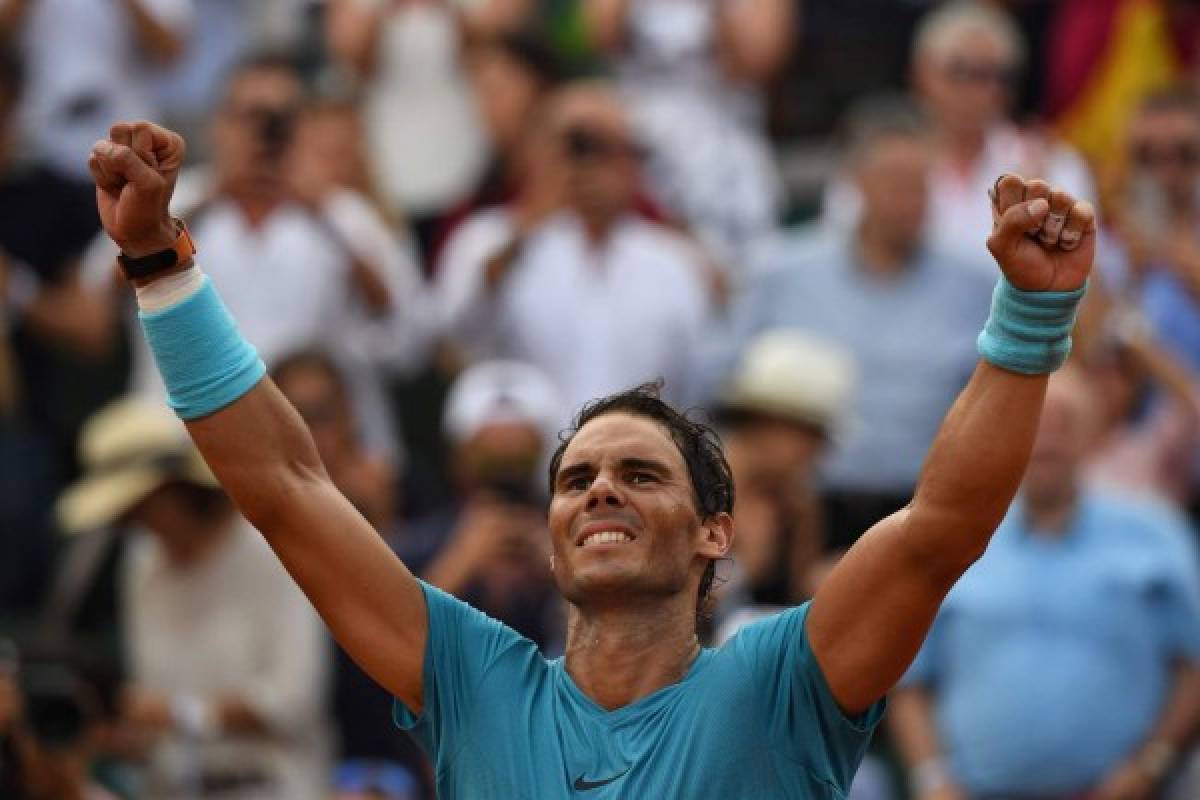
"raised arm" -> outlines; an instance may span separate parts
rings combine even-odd
[[[855,544],[818,590],[807,620],[807,634],[838,705],[851,714],[864,711],[885,694],[905,672],[923,641],[948,590],[984,550],[1015,495],[1030,454],[1049,373],[1065,358],[1075,308],[1091,268],[1095,249],[1095,225],[1092,207],[1039,181],[1026,182],[1011,174],[998,182],[996,204],[998,220],[988,245],[1007,279],[995,292],[992,315],[980,344],[984,359],[948,414],[928,456],[910,506],[874,526]]]
[[[201,276],[187,265],[136,282],[145,325],[172,400],[205,459],[245,516],[263,535],[348,653],[377,681],[416,713],[422,708],[422,668],[427,629],[425,599],[418,583],[385,543],[329,480],[303,421],[269,379],[262,377],[261,363],[237,333],[214,293],[198,286]],[[109,139],[97,143],[88,162],[97,185],[97,200],[104,228],[126,255],[134,258],[172,249],[178,234],[166,208],[185,152],[182,137],[148,122],[115,125]],[[152,299],[162,309],[145,315]]]

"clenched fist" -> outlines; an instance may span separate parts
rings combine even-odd
[[[1094,261],[1096,241],[1096,214],[1089,203],[1078,201],[1070,194],[1041,180],[1026,180],[1008,173],[998,180],[993,190],[993,231],[986,244],[1010,283],[1020,289],[1034,291],[1068,291],[1081,288],[1087,279]]]
[[[136,258],[172,248],[178,235],[168,207],[186,150],[184,138],[169,130],[149,122],[127,122],[113,125],[108,139],[100,140],[93,146],[88,163],[97,188],[97,203],[102,223],[107,233],[126,255]]]

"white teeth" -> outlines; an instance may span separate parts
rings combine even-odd
[[[614,531],[604,531],[588,535],[581,544],[587,546],[592,544],[615,543],[620,543],[632,541],[632,537],[625,533]]]

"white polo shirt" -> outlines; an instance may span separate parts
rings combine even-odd
[[[679,403],[693,400],[695,355],[710,311],[699,255],[683,238],[663,227],[635,217],[621,219],[602,246],[594,246],[586,238],[577,217],[567,211],[552,217],[528,236],[516,261],[494,291],[485,288],[483,277],[486,261],[509,241],[513,233],[512,217],[506,209],[484,211],[467,220],[448,242],[437,277],[436,291],[444,330],[474,358],[513,358],[537,365],[557,383],[571,411],[591,399],[661,377],[666,381],[664,396]]]

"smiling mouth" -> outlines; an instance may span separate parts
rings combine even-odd
[[[600,531],[587,536],[576,546],[583,547],[604,544],[620,544],[632,542],[634,537],[624,532],[618,531]]]

